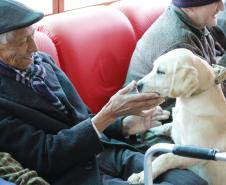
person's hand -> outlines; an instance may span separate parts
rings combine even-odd
[[[127,117],[123,119],[123,124],[122,122],[123,128],[122,126],[123,134],[126,136],[144,132],[149,129],[153,127],[161,125],[160,119],[161,120],[165,120],[169,118],[170,114],[170,112],[162,109],[160,106],[156,106],[156,107],[144,112],[144,115],[142,116],[127,116]]]
[[[110,98],[109,102],[102,108],[100,112],[95,115],[92,119],[92,121],[95,125],[98,130],[102,131],[110,125],[117,117],[122,116],[134,115],[141,116],[145,116],[146,114],[147,113],[143,110],[148,110],[156,106],[164,101],[165,100],[156,93],[148,93],[132,94],[128,94],[131,92],[135,89],[136,85],[136,81],[132,81],[129,85],[120,90],[114,95]]]

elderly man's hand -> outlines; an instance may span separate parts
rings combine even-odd
[[[156,106],[156,107],[144,112],[144,115],[142,116],[129,116],[125,118],[124,117],[123,123],[123,127],[122,127],[124,136],[127,136],[135,134],[144,132],[149,129],[155,126],[159,126],[159,124],[161,124],[160,120],[165,120],[169,118],[170,114],[170,112],[162,109],[160,106]]]
[[[131,92],[135,89],[136,85],[136,84],[135,80],[128,85],[124,88],[120,90],[114,95],[113,95],[109,101],[101,110],[101,111],[92,118],[92,121],[95,125],[99,131],[102,131],[112,123],[117,117],[122,116],[134,115],[141,116],[145,116],[146,114],[144,110],[148,110],[156,106],[164,101],[165,100],[156,93],[150,93],[132,94],[128,94]]]

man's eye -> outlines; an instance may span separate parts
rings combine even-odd
[[[26,43],[27,42],[27,38],[26,38],[22,40],[21,40],[18,42],[17,43],[18,46],[20,46]]]
[[[157,69],[157,74],[165,74],[165,72],[160,70],[161,69]]]
[[[24,40],[20,41],[20,44],[23,44],[27,42],[27,39],[22,39]]]

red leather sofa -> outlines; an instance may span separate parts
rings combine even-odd
[[[74,10],[58,14],[47,16],[37,24],[37,30],[35,36],[36,41],[40,50],[49,53],[53,58],[57,64],[67,75],[77,89],[83,100],[94,113],[100,110],[113,94],[121,88],[124,82],[128,68],[129,62],[138,40],[146,30],[159,16],[169,4],[169,0],[122,0],[108,5],[104,5],[96,6]]]

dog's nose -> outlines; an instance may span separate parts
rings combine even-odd
[[[137,89],[139,93],[142,91],[143,87],[143,83],[139,82],[137,85]]]

